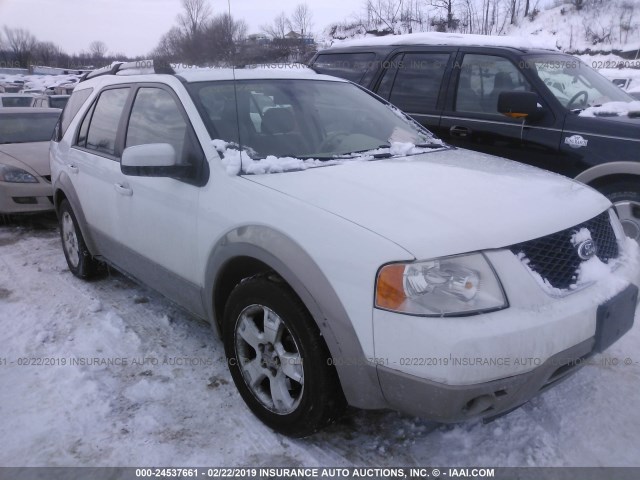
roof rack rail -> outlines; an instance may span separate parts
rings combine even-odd
[[[141,60],[130,62],[113,62],[112,64],[90,72],[88,72],[81,77],[80,82],[103,75],[115,75],[119,74],[124,75],[153,74],[175,74],[174,70],[168,62],[155,60]]]

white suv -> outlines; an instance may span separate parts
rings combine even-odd
[[[190,70],[175,74],[165,67],[154,72],[134,64],[117,64],[80,81],[65,109],[51,145],[51,168],[64,252],[71,272],[84,279],[94,273],[98,262],[106,262],[154,288],[199,317],[208,319],[223,339],[231,374],[245,402],[262,421],[279,432],[297,436],[310,434],[335,418],[346,403],[366,409],[391,408],[444,422],[493,417],[517,407],[576,369],[587,357],[606,348],[633,326],[640,275],[637,244],[626,238],[609,201],[595,191],[570,180],[531,167],[445,145],[418,124],[371,93],[347,81],[311,73],[268,70]]]

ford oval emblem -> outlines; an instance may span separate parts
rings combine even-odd
[[[587,260],[591,258],[596,255],[597,251],[596,244],[591,240],[587,240],[580,243],[577,247],[577,253],[581,260]]]

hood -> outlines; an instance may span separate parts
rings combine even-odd
[[[10,157],[9,162],[17,167],[25,169],[25,166],[36,172],[39,176],[46,176],[50,175],[49,153],[49,141],[44,142],[21,143],[7,144],[0,144],[0,163],[7,163],[4,156]]]
[[[594,190],[567,178],[532,167],[471,151],[452,149],[415,156],[309,169],[304,171],[248,176],[244,178],[296,198],[348,220],[384,237],[401,246],[420,259],[504,247],[559,231],[590,219],[608,208],[611,202]]]

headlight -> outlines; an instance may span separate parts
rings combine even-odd
[[[8,165],[0,164],[0,181],[15,183],[38,183],[38,180],[34,176],[22,169]]]
[[[467,315],[506,308],[508,303],[499,279],[484,255],[478,253],[441,258],[422,262],[389,264],[381,268],[377,276],[375,306],[379,308],[405,314],[431,316],[444,316]]]

